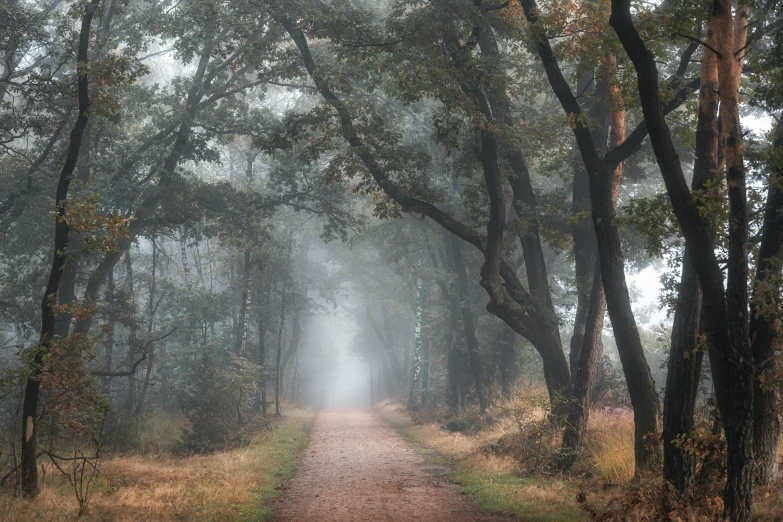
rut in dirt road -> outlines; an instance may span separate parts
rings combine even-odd
[[[319,413],[312,434],[310,444],[298,470],[279,502],[275,520],[289,522],[411,521],[446,522],[490,521],[502,519],[481,514],[458,493],[458,489],[444,478],[445,469],[427,465],[375,412],[368,410],[334,410]]]

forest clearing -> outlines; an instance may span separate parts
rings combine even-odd
[[[0,518],[12,520],[436,520],[783,521],[781,466],[783,270],[783,0],[31,0],[0,0]]]

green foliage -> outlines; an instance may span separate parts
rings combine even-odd
[[[680,246],[679,227],[666,194],[659,194],[649,198],[636,198],[630,201],[628,205],[623,208],[623,216],[620,221],[631,226],[646,239],[645,247],[649,256],[661,258],[674,247]]]
[[[247,443],[248,432],[245,428],[245,424],[248,420],[248,413],[256,397],[258,383],[262,374],[259,367],[241,358],[214,353],[215,347],[206,346],[200,357],[194,360],[183,373],[175,388],[176,398],[182,412],[190,423],[189,427],[184,429],[182,434],[183,448],[186,452],[202,453],[229,449]]]

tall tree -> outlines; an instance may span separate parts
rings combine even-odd
[[[51,349],[55,332],[56,316],[54,308],[66,261],[66,255],[70,230],[66,208],[66,203],[73,174],[79,157],[83,134],[88,121],[90,104],[89,95],[88,55],[92,22],[100,4],[100,0],[91,0],[84,8],[79,33],[79,41],[76,59],[77,63],[77,83],[78,115],[70,135],[70,143],[65,162],[59,176],[55,197],[56,209],[55,236],[52,263],[46,288],[41,304],[42,324],[39,344],[36,348],[25,390],[22,417],[23,422],[21,452],[21,489],[25,495],[35,496],[39,493],[37,468],[38,405],[40,393],[43,358]]]

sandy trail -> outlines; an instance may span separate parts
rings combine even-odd
[[[503,519],[481,514],[459,495],[458,488],[446,481],[444,468],[427,464],[420,455],[413,451],[397,433],[370,410],[329,410],[318,414],[308,447],[297,472],[279,502],[275,520],[289,522],[413,521],[446,522],[490,521]]]

